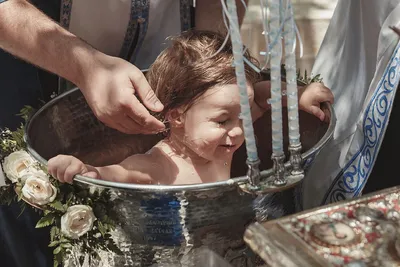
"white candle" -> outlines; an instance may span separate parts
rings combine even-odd
[[[252,120],[251,113],[247,91],[247,82],[245,74],[243,54],[243,46],[241,38],[236,7],[235,0],[227,0],[228,16],[230,24],[230,29],[233,53],[234,57],[234,63],[235,69],[240,95],[241,117],[243,124],[247,154],[248,162],[254,162],[258,161],[258,156]]]
[[[288,113],[289,135],[289,142],[290,146],[296,146],[300,145],[299,121],[298,102],[298,98],[297,79],[296,70],[295,45],[296,37],[292,6],[290,2],[285,6],[287,6],[286,15],[284,26],[285,59],[286,78],[287,90],[287,105]]]
[[[271,0],[270,9],[270,32],[269,36],[270,52],[271,85],[271,98],[270,102],[271,106],[272,134],[272,156],[280,156],[284,155],[283,146],[282,116],[282,101],[281,78],[281,69],[282,47],[280,25],[281,27],[280,18],[280,0]]]

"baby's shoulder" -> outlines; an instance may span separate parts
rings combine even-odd
[[[157,155],[149,154],[136,154],[129,157],[122,162],[121,165],[128,169],[144,171],[142,170],[151,170],[155,167],[161,165],[162,165],[162,163],[160,159]]]
[[[152,153],[140,154],[136,154],[129,157],[122,162],[121,165],[123,167],[127,170],[129,174],[128,176],[136,177],[139,176],[155,183],[161,183],[165,184],[170,182],[163,180],[169,180],[169,173],[170,167],[168,166],[170,163],[165,157],[162,153],[156,153],[153,151]]]

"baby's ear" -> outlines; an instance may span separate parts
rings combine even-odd
[[[168,111],[165,117],[166,119],[172,127],[174,127],[178,128],[183,126],[184,122],[184,114],[182,110],[180,109],[173,109],[169,111]]]

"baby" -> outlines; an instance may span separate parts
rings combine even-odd
[[[169,129],[166,137],[145,154],[134,154],[118,164],[100,167],[95,167],[85,164],[74,156],[58,155],[48,161],[48,172],[62,182],[72,183],[74,175],[79,174],[94,178],[126,183],[190,184],[221,181],[229,179],[233,154],[244,142],[244,135],[240,115],[240,100],[233,61],[232,47],[228,42],[220,52],[216,53],[223,43],[224,38],[216,33],[191,31],[172,39],[172,44],[159,56],[151,67],[147,75],[150,86],[155,90],[157,96],[165,106],[164,110],[156,116],[166,122]],[[254,121],[260,117],[269,107],[267,100],[270,96],[267,82],[257,83],[260,79],[258,73],[246,65],[247,91]],[[328,88],[319,83],[315,83],[299,90],[299,104],[301,109],[315,115],[323,120],[325,115],[320,108],[321,102],[333,102],[333,96]],[[245,58],[254,61],[246,51]]]

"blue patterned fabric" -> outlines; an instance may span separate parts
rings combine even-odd
[[[0,4],[6,1],[8,0],[0,0]]]
[[[399,67],[400,65],[400,43],[396,49],[377,87],[364,115],[362,126],[363,128],[363,142],[358,150],[335,179],[332,185],[324,199],[322,204],[335,202],[360,196],[374,165],[381,143],[382,143],[386,127],[388,123],[393,104],[393,100],[399,83],[400,75]]]

